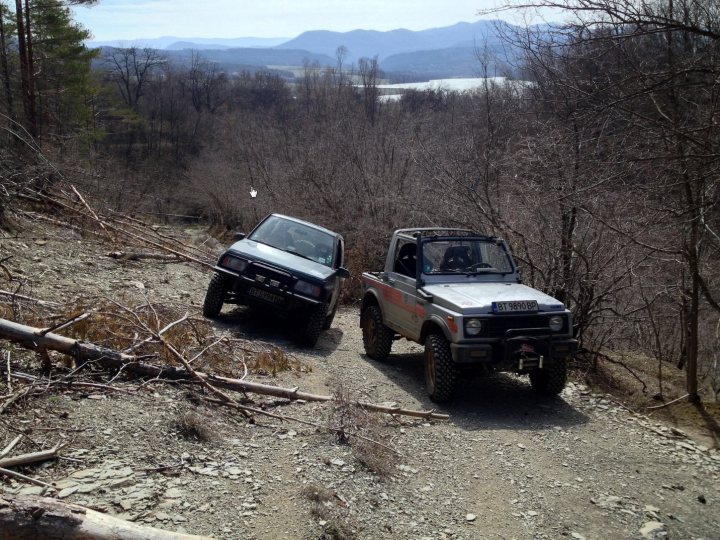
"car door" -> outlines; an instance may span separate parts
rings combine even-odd
[[[415,274],[417,261],[415,255],[416,244],[414,240],[398,239],[395,252],[394,263],[391,271],[387,272],[385,279],[387,284],[383,291],[386,325],[408,337],[415,337],[420,334],[417,328],[420,324],[418,313],[416,278]]]

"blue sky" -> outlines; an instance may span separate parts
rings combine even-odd
[[[93,33],[93,40],[129,40],[164,36],[233,38],[240,37],[295,37],[304,31],[321,29],[339,31],[358,29],[387,30],[402,28],[417,30],[450,25],[462,21],[472,22],[478,20],[477,10],[497,6],[500,0],[221,0],[102,0],[93,8],[75,8],[76,20]],[[504,15],[504,20],[519,21]]]

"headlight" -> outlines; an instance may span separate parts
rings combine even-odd
[[[467,319],[465,323],[465,328],[466,334],[471,336],[475,336],[479,334],[482,328],[482,323],[480,319]]]
[[[554,315],[549,320],[549,327],[551,331],[558,332],[563,328],[564,324],[564,318],[558,315]]]
[[[221,266],[237,271],[238,273],[242,273],[248,265],[248,261],[234,257],[229,255],[225,255],[221,261]]]
[[[299,280],[294,287],[295,291],[296,291],[309,296],[318,297],[321,295],[322,291],[321,287],[311,283]]]

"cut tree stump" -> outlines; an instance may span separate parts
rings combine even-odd
[[[0,537],[4,540],[189,540],[213,540],[209,537],[185,534],[148,527],[133,523],[77,505],[62,502],[55,499],[33,496],[2,496],[0,500]]]

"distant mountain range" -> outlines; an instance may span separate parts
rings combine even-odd
[[[500,34],[513,28],[503,21],[491,21],[483,20],[473,23],[461,22],[451,26],[418,31],[400,29],[383,32],[368,30],[355,30],[343,33],[326,31],[308,31],[276,47],[280,49],[302,49],[334,57],[339,46],[344,46],[347,50],[347,61],[355,62],[362,57],[372,58],[377,55],[380,62],[392,55],[437,49],[447,49],[474,43],[480,45],[487,42],[492,47],[499,46]]]
[[[248,38],[226,39],[166,37],[138,40],[129,44],[125,42],[89,42],[89,46],[126,47],[130,45],[160,49],[168,56],[182,62],[190,59],[191,51],[200,51],[202,56],[227,71],[290,68],[303,66],[306,62],[317,63],[321,66],[336,66],[338,49],[344,46],[343,65],[347,68],[356,65],[359,59],[377,57],[382,70],[396,79],[413,79],[465,77],[479,76],[482,67],[478,57],[479,52],[487,57],[489,75],[512,75],[515,71],[520,52],[503,40],[503,34],[512,33],[522,29],[501,21],[482,20],[473,23],[461,22],[451,26],[418,31],[399,29],[384,32],[368,30],[355,30],[348,32],[334,32],[321,30],[305,32],[293,39],[277,38]]]
[[[260,38],[252,37],[230,38],[190,38],[170,36],[165,36],[157,38],[147,39],[143,38],[132,40],[88,41],[87,46],[94,48],[109,47],[122,48],[134,46],[139,47],[144,47],[162,50],[167,49],[191,48],[196,50],[213,49],[240,48],[271,48],[287,42],[289,38]]]

